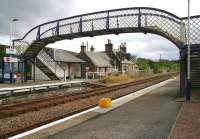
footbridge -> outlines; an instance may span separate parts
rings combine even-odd
[[[132,33],[136,32],[151,33],[160,35],[174,43],[180,51],[181,62],[180,66],[181,84],[181,91],[183,95],[186,87],[186,72],[187,61],[186,63],[187,55],[187,44],[186,46],[187,38],[187,17],[179,17],[169,12],[160,9],[145,7],[133,7],[131,8],[127,8],[110,10],[91,13],[74,16],[44,23],[35,27],[26,33],[23,38],[19,39],[13,40],[13,46],[17,49],[17,53],[22,59],[27,60],[31,60],[32,62],[36,62],[36,64],[42,71],[53,79],[61,79],[65,72],[51,57],[45,50],[45,46],[51,43],[62,40],[66,39],[70,40],[75,38],[86,37],[90,37],[109,34]],[[190,39],[192,48],[191,49],[191,72],[192,86],[197,88],[200,84],[200,76],[199,72],[200,66],[200,15],[191,17],[191,22]],[[57,67],[58,69],[57,71],[52,67]]]

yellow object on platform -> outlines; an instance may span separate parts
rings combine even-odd
[[[111,107],[112,103],[110,98],[101,98],[99,101],[99,106],[104,108]]]

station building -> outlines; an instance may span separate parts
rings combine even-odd
[[[105,44],[105,51],[100,52],[96,52],[94,47],[92,45],[89,52],[88,50],[87,50],[85,45],[83,44],[79,47],[81,47],[81,50],[79,54],[77,56],[87,62],[85,64],[85,69],[84,73],[89,72],[109,72],[122,71],[127,72],[138,73],[139,71],[138,67],[136,63],[136,58],[126,51],[126,43],[123,43],[121,44],[119,49],[113,49],[113,45],[109,39],[107,44]]]
[[[66,75],[66,79],[70,79],[81,78],[83,77],[83,69],[85,61],[77,57],[77,53],[76,53],[69,51],[61,49],[49,48],[44,48],[45,50],[52,59],[56,61],[58,65],[62,67],[65,71]],[[48,76],[43,73],[37,66],[36,69],[35,76],[36,80],[49,80]],[[32,72],[32,78],[34,75],[34,73]],[[32,65],[32,71],[33,71],[33,67],[34,68]]]
[[[8,49],[11,47],[7,45],[0,44],[0,83],[5,83],[12,82],[21,81],[24,76],[23,75],[23,62],[20,61],[16,55],[13,55],[11,56],[17,60],[11,62],[5,61],[5,59],[11,57],[7,54],[6,53],[6,49]],[[31,78],[31,68],[32,64],[30,62],[28,63],[27,64],[26,70],[27,74],[27,79],[30,80],[31,80],[32,76]],[[11,78],[10,79],[11,74],[10,74],[11,72],[12,70],[12,81],[10,80]]]
[[[16,62],[11,63],[4,62],[5,53],[5,49],[10,46],[0,45],[1,52],[0,55],[1,60],[0,67],[0,81],[3,82],[10,79],[10,66],[12,66],[12,71],[14,82],[18,82],[30,80],[52,80],[48,72],[49,68],[51,67],[51,59],[55,62],[57,66],[61,67],[64,71],[66,75],[59,79],[67,78],[68,79],[85,78],[87,72],[100,72],[104,73],[119,72],[130,72],[134,74],[138,73],[139,69],[136,63],[136,58],[126,51],[126,43],[122,43],[118,49],[114,49],[112,44],[110,40],[105,45],[105,51],[99,51],[98,53],[92,45],[89,51],[83,43],[80,47],[81,47],[80,53],[77,53],[70,51],[59,49],[45,47],[44,50],[46,55],[50,61],[47,62],[50,66],[44,66],[44,64],[39,64],[43,61],[38,61],[38,59],[34,60],[30,60],[26,63],[26,67],[21,58]],[[58,69],[56,66],[54,69]]]

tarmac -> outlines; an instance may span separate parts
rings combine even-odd
[[[46,129],[42,130],[30,135],[23,137],[23,139],[29,138],[30,139],[38,139],[42,138],[55,139],[100,139],[104,138],[111,139],[167,139],[174,124],[178,113],[181,107],[182,103],[175,100],[179,95],[179,80],[172,80],[161,87],[154,89],[146,94],[128,102],[111,110],[102,112],[98,110],[91,111],[83,115],[74,118]]]

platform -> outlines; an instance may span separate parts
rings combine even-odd
[[[22,82],[15,83],[9,84],[11,83],[1,83],[0,85],[0,89],[7,88],[19,87],[23,87],[35,85],[40,85],[49,84],[58,83],[62,83],[65,81],[53,80],[55,81],[47,80],[45,81],[35,81],[37,82],[31,81],[26,82],[20,83]],[[66,80],[66,82],[79,81],[83,81],[84,80],[85,82],[85,79],[76,79],[72,80]]]
[[[200,102],[200,89],[192,89],[192,93],[191,100],[190,102],[184,102],[178,115],[177,118],[176,122],[170,135],[170,139],[200,139]]]
[[[161,84],[162,87],[154,87],[151,91],[144,95],[134,100],[128,100],[133,96],[117,101],[125,104],[120,106],[116,106],[117,108],[106,111],[107,110],[101,110],[98,108],[94,108],[88,112],[79,115],[62,122],[39,130],[32,133],[30,132],[25,136],[21,138],[26,139],[41,138],[60,139],[64,139],[68,138],[73,139],[98,139],[102,138],[115,139],[139,139],[154,139],[167,138],[174,123],[181,106],[181,102],[175,101],[179,93],[179,85],[178,80],[171,80],[163,85]],[[129,102],[125,103],[127,99]]]
[[[6,95],[15,93],[24,92],[28,92],[26,91],[30,92],[36,90],[44,89],[48,90],[52,88],[53,86],[53,88],[58,87],[58,88],[64,86],[72,84],[79,84],[84,82],[84,80],[72,80],[74,81],[70,80],[72,81],[54,81],[38,82],[22,84],[16,84],[18,85],[14,84],[13,86],[11,85],[2,85],[0,86],[0,91],[0,95]],[[5,86],[3,87],[2,88],[1,86]]]

